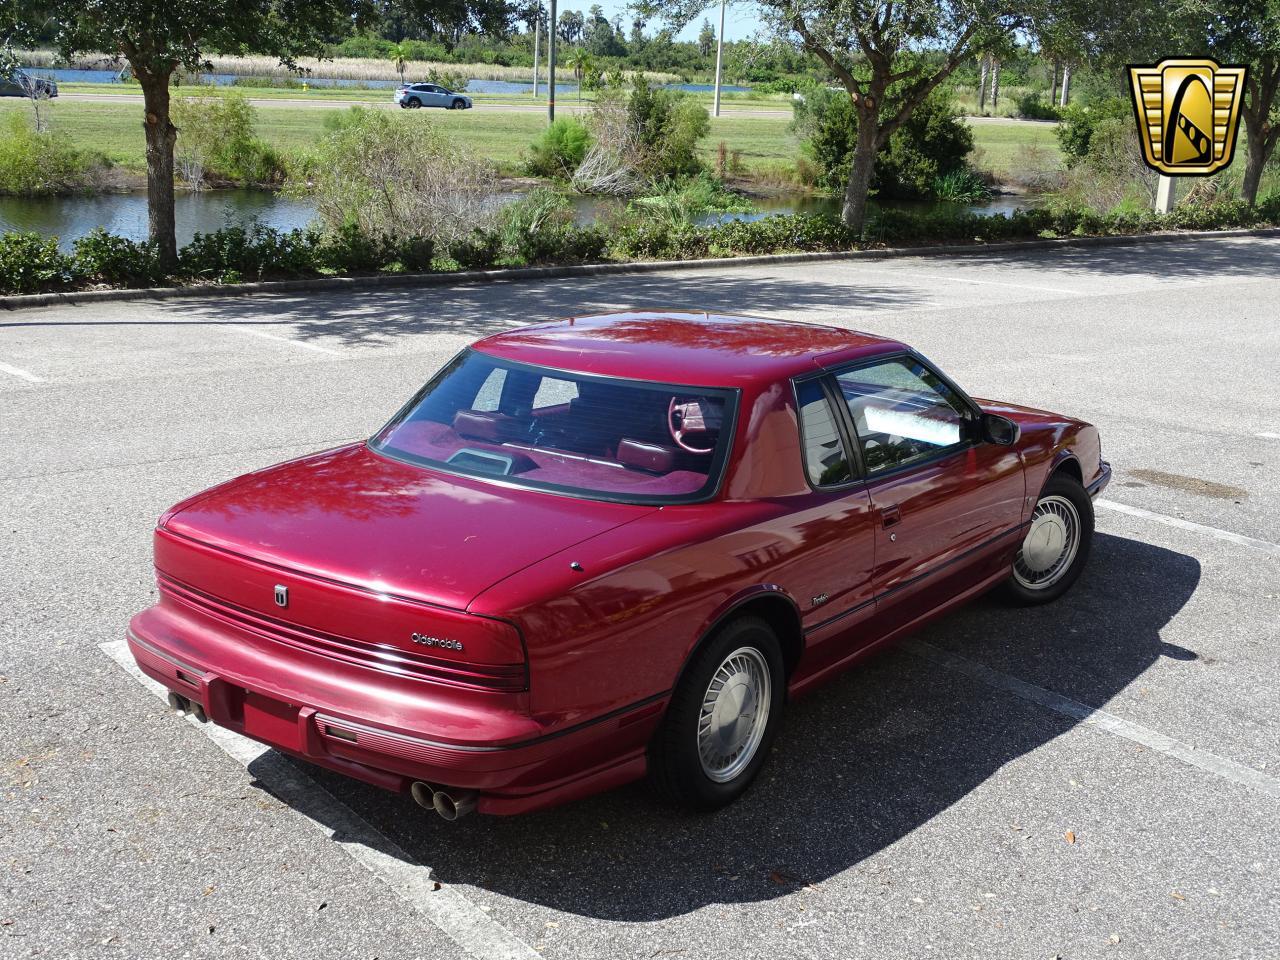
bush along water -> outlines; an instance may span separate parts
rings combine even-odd
[[[1280,226],[1280,193],[1251,208],[1239,199],[1179,207],[1169,214],[1118,212],[1103,214],[1082,208],[1036,209],[993,215],[946,211],[879,210],[860,236],[836,218],[819,215],[774,216],[702,226],[660,215],[636,203],[599,228],[577,226],[565,199],[549,191],[537,191],[502,211],[494,224],[476,229],[439,246],[429,237],[366,233],[353,223],[326,233],[314,230],[281,232],[259,225],[200,234],[180,252],[176,268],[166,272],[160,267],[154,246],[97,231],[78,241],[70,254],[60,251],[56,240],[29,233],[0,233],[0,294],[24,294],[107,286],[130,287],[441,270],[470,270],[519,265],[690,259],[796,252],[844,251],[882,246],[996,242],[1034,238],[1139,234],[1163,230]]]

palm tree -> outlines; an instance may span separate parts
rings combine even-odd
[[[408,60],[408,52],[406,46],[402,43],[396,43],[390,49],[389,54],[393,62],[394,66],[400,77],[401,86],[404,84],[404,80],[405,72]]]
[[[592,57],[583,48],[578,48],[566,59],[566,64],[573,69],[578,85],[578,100],[582,101],[583,83],[585,78],[594,66]]]

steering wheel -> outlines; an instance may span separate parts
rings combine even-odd
[[[698,426],[686,429],[683,408],[689,403],[697,403],[697,401],[683,400],[679,397],[673,395],[668,408],[668,426],[671,437],[680,449],[691,453],[703,455],[711,453],[714,449],[715,443],[714,436],[711,440],[710,445],[704,448],[698,447],[686,442],[686,437],[691,434],[710,434],[700,417]]]

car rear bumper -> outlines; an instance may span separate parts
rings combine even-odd
[[[378,671],[329,662],[322,657],[275,649],[255,638],[212,628],[157,605],[133,618],[126,636],[130,650],[142,671],[174,693],[199,705],[210,721],[309,762],[392,791],[404,792],[416,781],[479,793],[477,810],[492,814],[522,813],[581,797],[641,777],[645,769],[645,748],[666,703],[665,693],[604,716],[555,729],[541,727],[500,694],[456,698],[432,684],[384,675]]]

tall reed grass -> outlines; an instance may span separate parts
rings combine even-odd
[[[361,81],[384,80],[398,80],[400,76],[391,60],[368,58],[350,58],[318,59],[303,58],[297,61],[305,76],[329,79]],[[411,61],[406,64],[405,78],[410,81],[437,71],[464,76],[469,79],[520,82],[532,82],[532,68],[478,63]],[[242,76],[255,76],[287,78],[297,76],[274,58],[265,56],[212,56],[212,72]],[[63,67],[73,69],[121,69],[126,63],[101,54],[83,54],[66,63],[52,50],[18,51],[18,56],[25,65],[33,67]],[[645,71],[644,75],[651,83],[679,83],[682,79],[676,74]],[[571,73],[563,79],[572,81]],[[545,82],[545,66],[541,71]]]

